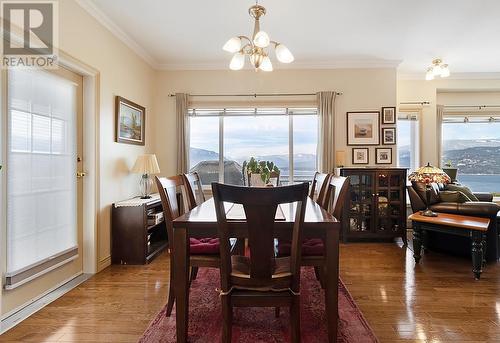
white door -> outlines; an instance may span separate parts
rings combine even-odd
[[[6,276],[2,290],[2,317],[12,313],[38,297],[59,286],[82,273],[82,182],[78,175],[82,166],[82,77],[63,68],[54,71],[38,70],[10,70],[8,76],[7,162],[5,170],[7,179],[7,209]]]

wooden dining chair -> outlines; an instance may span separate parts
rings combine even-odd
[[[326,209],[327,203],[326,204],[327,198],[327,192],[328,186],[330,179],[334,174],[316,172],[313,179],[311,186],[310,195],[311,199],[312,199],[322,207]]]
[[[196,172],[191,173],[183,174],[185,185],[187,195],[188,205],[189,210],[191,210],[205,201],[205,197],[203,191],[201,181],[198,173]]]
[[[180,175],[171,177],[155,177],[156,182],[162,203],[164,218],[167,230],[167,236],[169,244],[170,256],[170,278],[166,316],[170,316],[174,303],[175,299],[173,287],[175,275],[173,273],[174,268],[173,251],[176,248],[169,242],[173,242],[173,220],[180,216],[180,206],[177,195],[180,189],[181,193],[185,184],[184,177]],[[195,277],[193,270],[197,270],[198,267],[208,267],[219,268],[220,264],[219,249],[219,240],[216,238],[204,238],[200,239],[194,238],[190,238],[189,245],[189,252],[190,256],[189,261],[191,268],[191,282]]]
[[[221,289],[220,294],[222,307],[223,321],[222,342],[231,342],[233,307],[290,307],[291,332],[292,342],[300,342],[300,270],[301,252],[300,245],[309,185],[305,183],[290,186],[266,188],[254,188],[242,187],[213,183],[212,187],[215,205],[220,241],[221,271]],[[274,254],[274,229],[276,212],[279,204],[297,202],[295,221],[292,234],[292,247],[290,256],[280,258],[276,258]],[[224,202],[228,202],[242,205],[245,213],[249,240],[250,256],[236,255],[230,256],[230,237],[234,235],[231,225],[231,220],[227,218]]]
[[[341,221],[347,219],[342,216],[343,206],[345,205],[349,188],[350,181],[349,177],[344,177],[332,175],[331,174],[327,187],[325,198],[325,204],[324,208],[336,218]],[[301,254],[302,252],[302,266],[313,266],[315,270],[316,276],[320,282],[322,287],[324,288],[324,271],[326,263],[324,253],[324,240],[317,238],[312,239],[303,240]],[[280,240],[278,243],[278,256],[288,256],[291,252],[291,246],[289,242]]]

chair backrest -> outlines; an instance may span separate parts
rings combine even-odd
[[[346,202],[347,195],[349,191],[350,180],[349,177],[345,177],[332,175],[330,178],[328,185],[327,198],[327,207],[335,218],[341,219],[342,215],[343,207]]]
[[[326,210],[328,205],[327,200],[328,200],[327,195],[328,187],[330,179],[333,174],[329,174],[316,172],[313,179],[310,192],[310,197],[319,205]]]
[[[177,218],[181,215],[181,205],[179,201],[178,194],[178,189],[184,186],[184,178],[180,175],[176,176],[170,177],[160,177],[156,176],[155,178],[158,190],[161,200],[164,214],[164,218],[167,230],[168,240],[171,243],[173,239],[173,220]]]
[[[227,220],[224,202],[241,204],[244,209],[248,234],[250,254],[250,278],[248,283],[256,287],[261,287],[272,284],[272,276],[275,265],[274,244],[275,235],[274,228],[276,212],[279,204],[296,202],[296,213],[292,236],[292,249],[290,258],[292,279],[292,289],[299,287],[301,250],[300,245],[308,192],[308,184],[304,183],[281,187],[257,188],[243,187],[212,183],[212,188],[218,224],[218,229],[220,241],[222,290],[230,289],[230,277],[232,269],[229,238],[234,236],[231,227],[231,223]]]
[[[201,181],[198,172],[192,172],[194,173],[183,174],[186,190],[189,210],[191,210],[205,201],[205,197],[203,193]]]

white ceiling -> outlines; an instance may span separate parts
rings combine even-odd
[[[500,1],[496,0],[272,0],[260,0],[260,4],[266,7],[267,15],[261,19],[261,28],[269,33],[270,37],[287,45],[296,57],[296,61],[287,67],[294,68],[390,66],[398,64],[401,73],[423,73],[433,58],[440,57],[449,64],[452,72],[467,73],[500,72]],[[241,34],[250,35],[253,29],[253,23],[246,9],[254,3],[249,0],[79,0],[80,4],[95,16],[154,66],[165,69],[219,69],[228,67],[230,56],[220,48],[230,37]],[[275,68],[285,68],[280,65],[272,58]]]

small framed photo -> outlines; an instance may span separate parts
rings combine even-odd
[[[376,148],[376,164],[392,164],[392,148]]]
[[[394,107],[382,107],[382,124],[395,124],[396,122],[396,108]]]
[[[367,148],[353,148],[352,151],[352,163],[355,164],[368,164],[369,162],[369,149]]]
[[[382,128],[382,144],[387,145],[395,145],[396,143],[396,128]]]
[[[145,145],[145,108],[122,97],[116,95],[115,104],[115,128],[116,142],[139,145]]]
[[[380,145],[380,138],[379,134],[380,130],[380,114],[377,110],[372,112],[347,112],[347,145]]]

